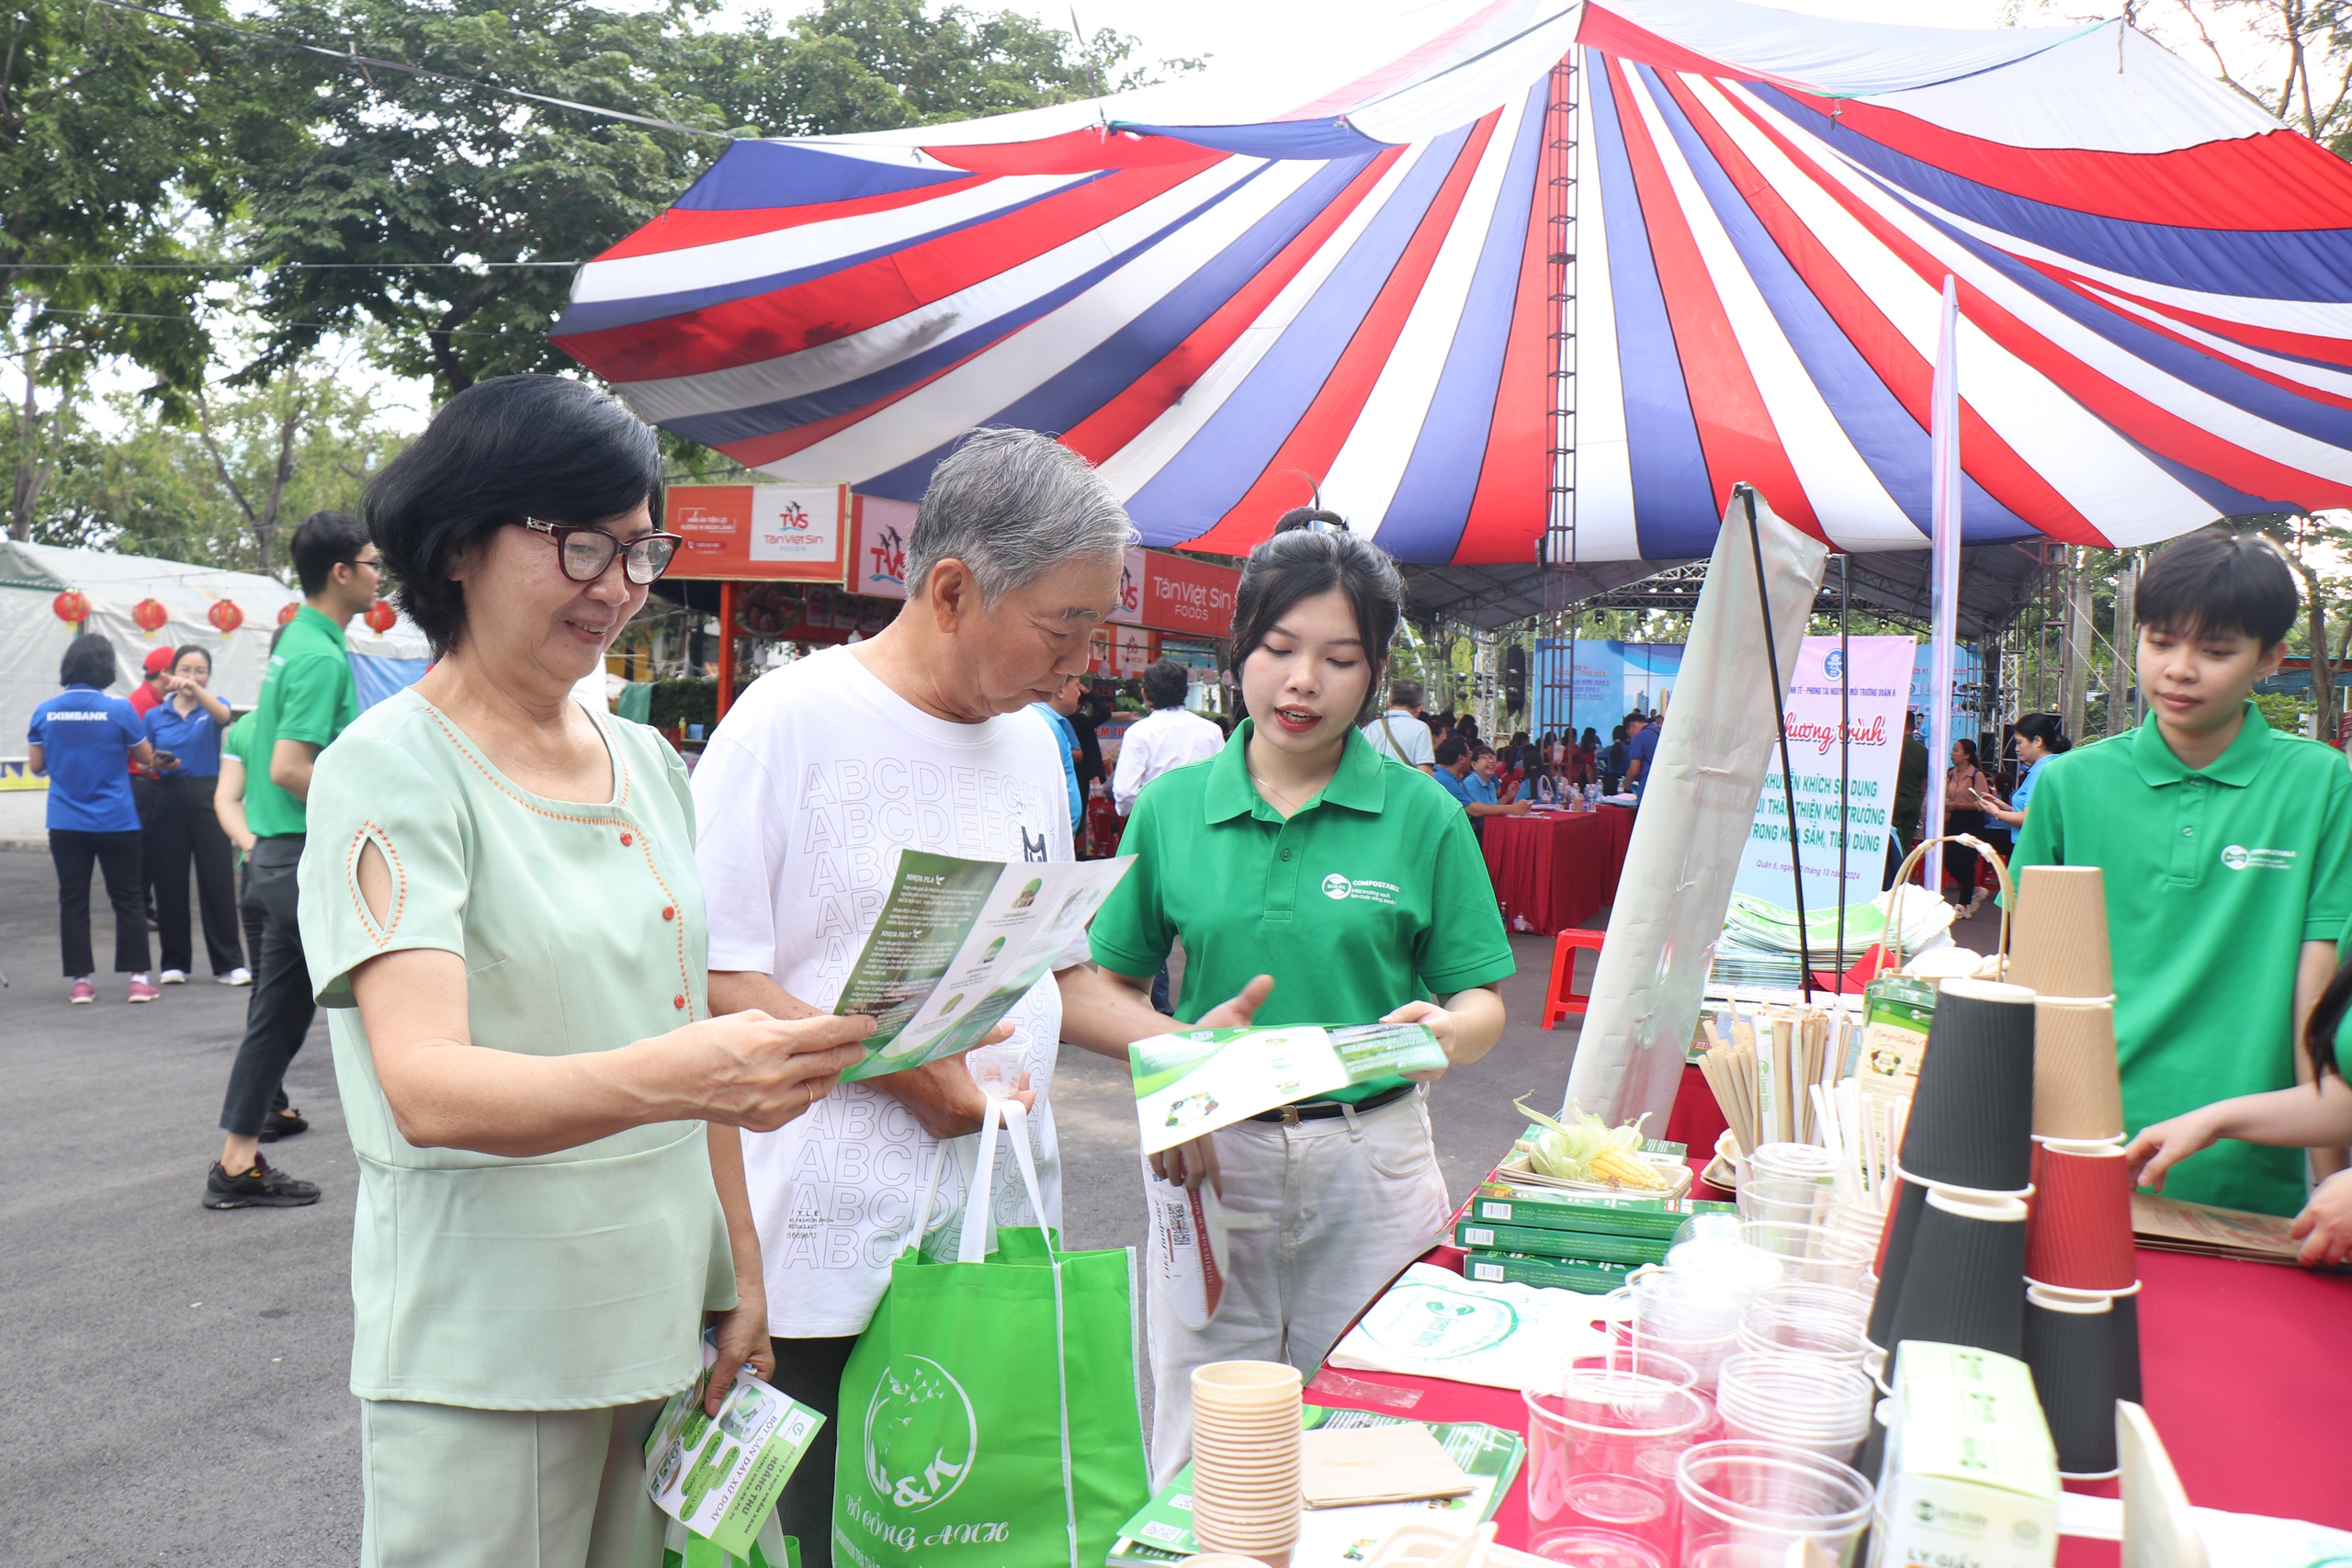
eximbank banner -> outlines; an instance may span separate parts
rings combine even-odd
[[[1851,671],[1843,671],[1837,637],[1805,637],[1785,699],[1799,853],[1792,854],[1789,813],[1777,746],[1763,784],[1734,890],[1792,908],[1795,901],[1792,865],[1801,861],[1807,912],[1835,908],[1839,896],[1838,879],[1841,691],[1849,708],[1845,902],[1866,905],[1883,891],[1885,852],[1915,645],[1911,637],[1850,637]]]

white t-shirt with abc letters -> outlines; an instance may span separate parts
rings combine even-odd
[[[978,859],[1070,861],[1074,851],[1057,744],[1041,718],[1026,709],[970,725],[939,719],[905,702],[842,647],[780,667],[751,684],[716,729],[694,774],[697,858],[707,900],[711,970],[764,972],[802,1001],[830,1010],[878,913],[894,852],[902,848]],[[841,1086],[783,1130],[743,1135],[748,1189],[760,1236],[773,1335],[825,1338],[863,1332],[911,1230],[910,1213],[939,1146],[899,1101],[863,1083]],[[1059,1168],[1048,1096],[1060,1032],[1060,993],[1049,975],[1010,1014],[1037,1100],[1031,1122],[1048,1224],[1059,1225]],[[954,1140],[931,1220],[933,1232],[961,1212],[974,1139]],[[1035,1224],[1012,1160],[999,1160],[993,1205],[999,1224]]]

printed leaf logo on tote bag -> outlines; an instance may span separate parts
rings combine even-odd
[[[893,1359],[878,1377],[865,1422],[864,1455],[867,1478],[876,1494],[899,1509],[921,1513],[947,1499],[967,1477],[978,1447],[977,1417],[971,1400],[956,1379],[933,1359],[910,1354]]]

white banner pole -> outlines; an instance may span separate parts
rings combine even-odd
[[[1930,841],[1945,833],[1943,777],[1952,749],[1951,719],[1962,524],[1962,501],[1957,345],[1959,318],[1955,278],[1945,276],[1938,353],[1931,394],[1931,454],[1932,472],[1930,712],[1928,716],[1929,763],[1923,798],[1923,835]],[[1941,898],[1943,853],[1939,846],[1928,849],[1922,863],[1928,892]]]

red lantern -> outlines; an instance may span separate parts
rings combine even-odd
[[[61,620],[76,624],[85,621],[91,613],[88,598],[80,590],[69,589],[57,594],[52,601],[52,611]]]
[[[161,603],[152,598],[141,600],[132,609],[132,619],[141,631],[152,635],[164,626],[169,618],[169,612]]]
[[[243,611],[237,604],[226,599],[216,601],[209,607],[207,619],[214,627],[224,635],[232,633],[241,626],[243,618]]]
[[[388,601],[378,600],[364,615],[364,624],[379,636],[388,634],[397,625],[397,614]]]
[[[282,607],[276,618],[276,624],[281,627],[291,624],[299,615],[300,605],[294,603],[288,603]]]

